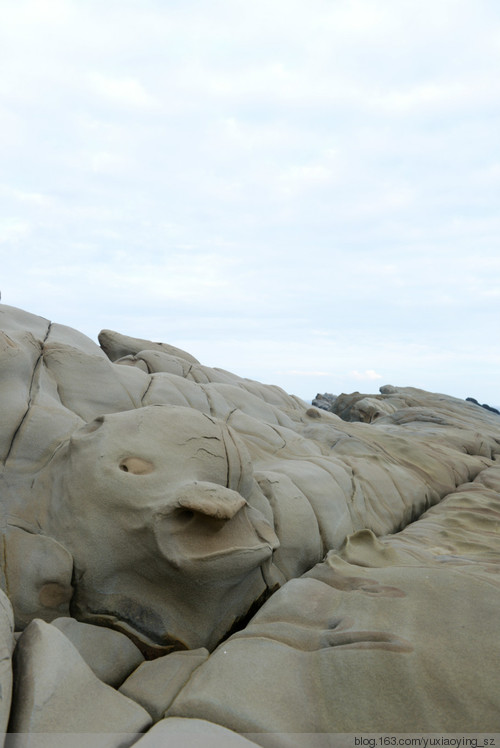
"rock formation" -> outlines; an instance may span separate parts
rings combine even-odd
[[[466,401],[474,403],[490,411],[491,412],[495,413],[500,416],[500,411],[496,408],[489,405],[485,403],[481,404],[474,398],[470,397],[466,397]]]
[[[500,419],[481,405],[412,388],[382,387],[379,395],[343,394],[331,401],[333,412],[314,407],[280,390],[206,366],[174,346],[102,331],[99,346],[76,331],[11,307],[0,305],[2,562],[0,706],[3,733],[9,724],[9,745],[57,745],[56,736],[85,735],[88,746],[155,745],[188,734],[205,745],[305,745],[300,735],[357,732],[500,732],[499,674],[500,550]]]
[[[336,396],[330,393],[318,393],[312,401],[312,405],[317,408],[328,411],[332,411],[332,407],[336,399]]]

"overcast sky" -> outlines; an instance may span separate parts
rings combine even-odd
[[[103,327],[184,347],[204,363],[279,386],[308,400],[318,392],[376,392],[381,384],[409,385],[499,405],[500,231],[500,2],[494,0],[108,0],[0,0],[0,286],[3,302],[77,328],[94,339]]]

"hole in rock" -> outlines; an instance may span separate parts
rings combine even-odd
[[[135,475],[143,475],[151,473],[154,469],[153,463],[143,458],[131,456],[123,459],[119,465],[119,469],[125,472],[129,472]]]

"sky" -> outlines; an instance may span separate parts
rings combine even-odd
[[[318,392],[377,392],[380,385],[410,386],[500,404],[498,332],[500,317],[500,4],[495,0],[105,0],[0,0],[0,287],[3,302],[78,329],[94,339],[102,328],[169,343],[187,350],[203,363],[280,387],[309,401]]]

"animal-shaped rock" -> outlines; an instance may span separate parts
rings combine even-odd
[[[194,648],[203,644],[214,646],[238,616],[242,616],[267,588],[261,567],[270,566],[272,553],[279,543],[274,530],[252,501],[261,495],[244,445],[224,423],[191,409],[168,405],[147,407],[100,417],[76,432],[45,469],[50,473],[50,496],[44,530],[61,543],[73,556],[75,588],[71,609],[80,620],[119,627],[143,644],[166,648]]]

